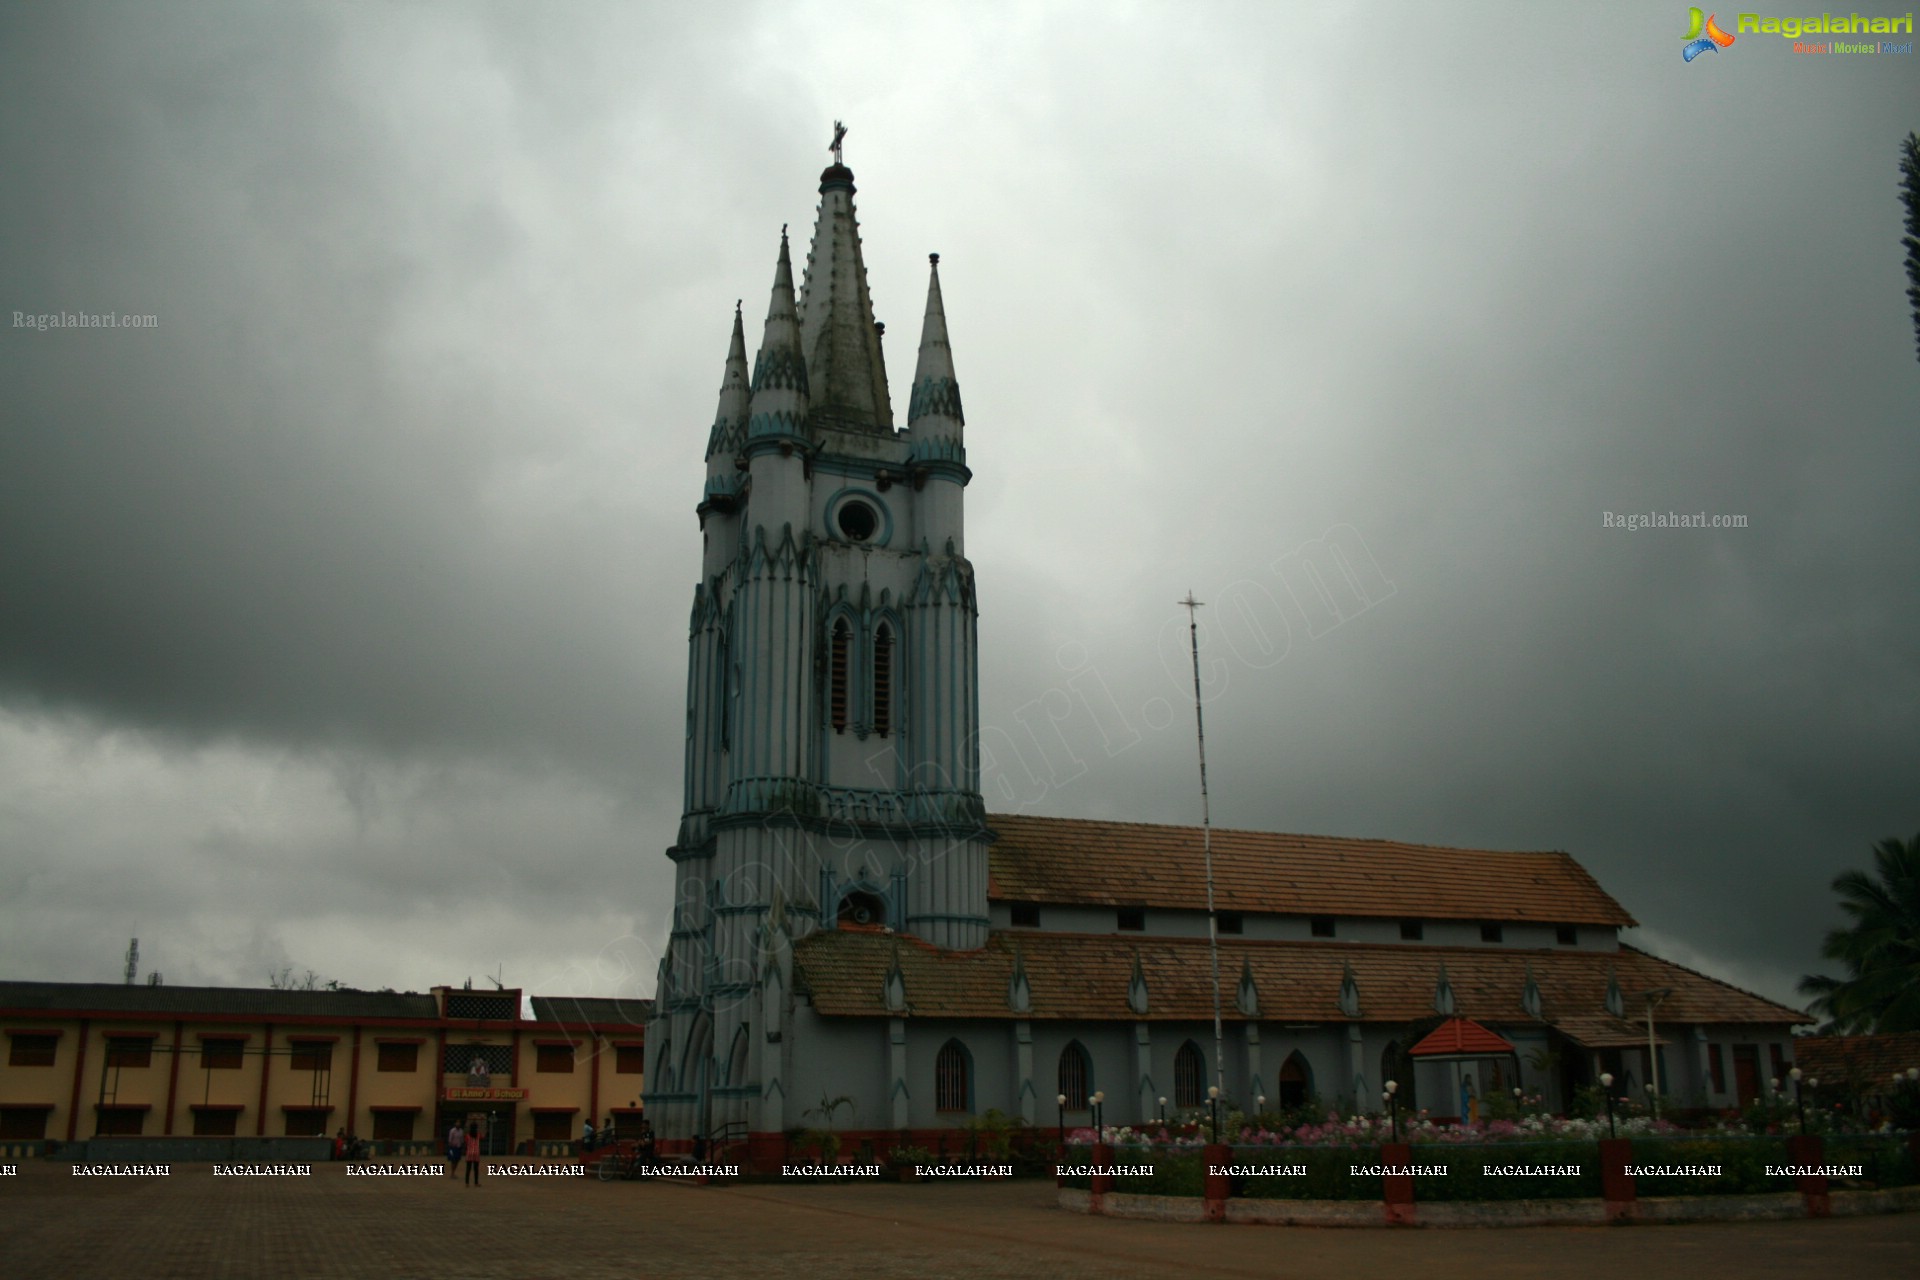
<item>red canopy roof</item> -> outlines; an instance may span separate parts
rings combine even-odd
[[[1510,1043],[1473,1020],[1460,1016],[1448,1020],[1407,1051],[1414,1057],[1481,1057],[1513,1054],[1515,1050]]]

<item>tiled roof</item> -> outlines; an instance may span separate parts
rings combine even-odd
[[[1217,902],[1225,909],[1303,915],[1392,918],[1399,917],[1629,926],[1637,922],[1569,855],[1558,852],[1504,852],[1435,847],[1386,841],[1215,829],[1211,834]],[[997,837],[990,850],[991,896],[998,899],[1066,904],[1143,905],[1204,910],[1207,906],[1201,828],[997,814],[987,820]]]
[[[64,1013],[86,1011],[162,1016],[190,1016],[196,1014],[228,1014],[352,1019],[369,1018],[436,1019],[435,998],[429,994],[332,990],[280,990],[276,989],[0,981],[0,1011]]]
[[[1873,1084],[1890,1084],[1892,1073],[1920,1067],[1920,1031],[1871,1036],[1809,1037],[1794,1041],[1794,1062],[1807,1075],[1821,1079],[1823,1083],[1860,1085]]]
[[[1529,967],[1539,988],[1544,1022],[1568,1021],[1589,1029],[1603,1018],[1609,976],[1616,973],[1623,992],[1672,987],[1658,1011],[1659,1023],[1800,1023],[1807,1015],[1631,948],[1609,951],[1501,949],[1331,942],[1274,942],[1234,939],[1221,941],[1222,1009],[1227,1020],[1244,1021],[1234,999],[1243,964],[1251,968],[1261,1021],[1345,1022],[1338,1000],[1345,966],[1356,976],[1361,1022],[1405,1023],[1432,1017],[1434,987],[1444,963],[1458,1015],[1511,1027],[1531,1021],[1521,1007]],[[1211,971],[1206,939],[999,932],[977,952],[943,952],[911,938],[824,929],[805,938],[795,948],[797,982],[819,1013],[832,1016],[887,1016],[882,985],[897,950],[912,1016],[1008,1018],[1007,994],[1016,946],[1024,959],[1034,1019],[1133,1020],[1127,993],[1137,955],[1149,991],[1148,1019],[1205,1020],[1212,1015]]]
[[[1408,1052],[1412,1057],[1494,1056],[1514,1053],[1514,1046],[1472,1019],[1456,1017],[1448,1020],[1419,1041]]]

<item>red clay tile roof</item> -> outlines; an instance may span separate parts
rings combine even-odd
[[[1794,1041],[1794,1061],[1806,1075],[1821,1079],[1822,1083],[1858,1087],[1870,1085],[1890,1085],[1892,1073],[1920,1067],[1920,1031],[1871,1036],[1809,1037]]]
[[[1514,1046],[1472,1019],[1456,1017],[1449,1019],[1415,1044],[1407,1053],[1414,1057],[1459,1056],[1495,1056],[1515,1053]]]
[[[1571,1039],[1584,1046],[1594,1049],[1634,1047],[1644,1047],[1647,1043],[1647,1033],[1644,1021],[1637,1024],[1601,1011],[1588,1014],[1564,1016],[1556,1021],[1556,1028]],[[1656,1046],[1668,1044],[1669,1040],[1657,1034],[1660,1014],[1664,1004],[1656,1012]],[[1810,1021],[1802,1016],[1799,1021]]]
[[[1390,918],[1403,917],[1630,926],[1637,923],[1570,855],[1558,852],[1506,852],[1446,848],[1385,841],[1215,829],[1212,836],[1217,901],[1223,909],[1302,915]],[[1144,905],[1205,910],[1206,894],[1201,828],[996,814],[987,820],[997,837],[990,851],[990,895],[998,900],[1107,905]]]
[[[1223,1017],[1241,1022],[1234,998],[1243,963],[1251,966],[1263,1022],[1345,1022],[1338,1000],[1345,964],[1355,971],[1362,1022],[1404,1023],[1431,1017],[1434,985],[1444,962],[1458,1015],[1512,1027],[1529,1021],[1521,1003],[1529,965],[1541,992],[1544,1022],[1629,1027],[1604,1013],[1610,972],[1627,994],[1660,986],[1674,989],[1658,1008],[1658,1022],[1780,1024],[1812,1021],[1802,1013],[1630,948],[1608,951],[1502,949],[1334,942],[1275,942],[1232,939],[1221,942]],[[1213,993],[1205,938],[1000,932],[977,952],[945,952],[909,937],[830,929],[816,932],[795,944],[796,984],[823,1016],[887,1016],[882,987],[894,954],[899,956],[911,1016],[1008,1019],[1007,991],[1017,945],[1031,988],[1031,1019],[1133,1020],[1126,997],[1136,954],[1149,989],[1149,1020],[1209,1020]]]

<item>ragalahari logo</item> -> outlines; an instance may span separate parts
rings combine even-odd
[[[1683,60],[1689,63],[1702,53],[1715,51],[1731,46],[1736,38],[1719,27],[1713,14],[1704,14],[1698,7],[1689,9],[1688,29],[1684,38],[1687,42],[1683,48]]]

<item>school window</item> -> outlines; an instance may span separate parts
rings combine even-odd
[[[1145,931],[1145,907],[1122,907],[1117,910],[1117,929],[1124,931]]]
[[[1480,938],[1483,943],[1501,943],[1503,939],[1503,925],[1489,922],[1480,924]]]
[[[123,1068],[145,1068],[151,1065],[152,1038],[137,1038],[109,1037],[107,1041],[106,1058],[108,1066]]]
[[[96,1136],[140,1136],[143,1131],[146,1109],[142,1107],[122,1107],[102,1106],[97,1109]]]
[[[0,1108],[0,1140],[35,1141],[44,1139],[47,1119],[53,1109],[49,1106],[9,1106]]]
[[[233,1038],[203,1038],[200,1047],[201,1064],[204,1069],[213,1070],[237,1069],[242,1066],[246,1041]]]
[[[404,1142],[413,1140],[418,1113],[411,1111],[390,1111],[380,1110],[373,1113],[373,1135],[374,1140]]]
[[[294,1071],[330,1072],[334,1045],[331,1041],[309,1040],[290,1040],[291,1067]]]
[[[1037,903],[1011,903],[1011,926],[1023,928],[1038,928],[1040,924],[1040,910]]]
[[[645,1046],[633,1045],[623,1045],[616,1048],[615,1074],[644,1074]]]
[[[1239,935],[1244,933],[1244,924],[1242,915],[1237,912],[1222,912],[1217,914],[1217,924],[1218,932],[1223,935]]]
[[[59,1036],[55,1034],[23,1033],[11,1033],[10,1040],[9,1066],[18,1067],[50,1067],[54,1065]]]
[[[1726,1092],[1722,1046],[1711,1042],[1708,1046],[1708,1061],[1711,1089],[1716,1093]]]
[[[290,1137],[309,1136],[325,1136],[329,1108],[286,1108],[285,1113],[285,1134]]]
[[[542,1141],[566,1141],[576,1136],[574,1116],[572,1112],[535,1111],[534,1116],[534,1139]]]
[[[1310,919],[1310,932],[1312,937],[1321,938],[1332,938],[1336,936],[1335,919],[1330,917],[1315,917]]]
[[[1570,925],[1556,926],[1556,945],[1571,946],[1577,945],[1577,927]]]
[[[201,1137],[231,1137],[236,1135],[239,1110],[232,1108],[194,1110],[193,1115],[193,1135]]]
[[[937,1054],[935,1066],[935,1092],[936,1112],[966,1112],[971,1110],[970,1065],[965,1049],[956,1041],[949,1041]]]
[[[540,1073],[560,1074],[573,1073],[575,1064],[574,1049],[571,1044],[538,1044],[536,1048],[536,1071]]]
[[[1399,935],[1402,940],[1411,941],[1423,940],[1423,922],[1416,920],[1402,920],[1399,925]]]
[[[378,1047],[377,1072],[414,1073],[418,1068],[419,1045],[414,1043],[380,1043]]]

